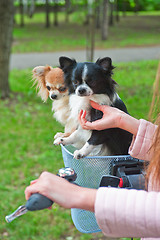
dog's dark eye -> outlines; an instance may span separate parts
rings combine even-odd
[[[59,90],[60,91],[62,92],[66,90],[66,87],[60,87]]]
[[[52,87],[46,86],[46,87],[49,91],[51,88]]]
[[[79,83],[78,80],[74,80],[74,84],[77,85]]]

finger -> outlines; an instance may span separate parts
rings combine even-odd
[[[85,110],[81,112],[80,121],[80,123],[83,129],[89,130],[93,128],[90,127],[92,127],[92,123],[86,120],[86,110]]]
[[[81,123],[81,119],[83,112],[83,110],[80,110],[78,117],[79,122]]]
[[[79,117],[81,117],[83,113],[83,112],[82,108],[79,113]]]
[[[28,190],[28,186],[25,190],[25,197],[27,201],[31,195],[30,191]]]
[[[96,129],[94,127],[94,123],[93,122],[85,121],[82,126],[84,130],[85,129],[87,130]]]
[[[31,185],[29,186],[25,189],[25,196],[26,200],[28,200],[32,194],[37,192],[37,190],[34,190],[33,186],[35,185]]]
[[[37,182],[38,179],[37,179],[30,181],[30,185],[31,185]]]
[[[82,119],[87,121],[86,118],[86,110],[84,110],[81,117]]]
[[[90,99],[91,106],[96,109],[102,111],[103,111],[104,108],[103,105],[99,105],[99,104],[91,100]]]
[[[90,130],[99,130],[97,131],[105,129],[104,128],[103,123],[101,118],[100,120],[97,120],[93,122],[88,122],[88,120],[85,124],[85,129]]]
[[[83,128],[83,126],[87,120],[85,119],[86,115],[86,111],[81,110],[78,118],[80,123],[82,126]]]
[[[81,119],[83,114],[83,110],[81,109],[78,116],[78,119],[81,123]]]

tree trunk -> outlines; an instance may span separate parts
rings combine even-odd
[[[108,0],[103,0],[103,10],[102,19],[102,23],[101,36],[102,40],[106,40],[108,37],[108,13],[107,15],[108,5],[109,4]]]
[[[85,18],[84,25],[88,25],[89,23],[89,19],[88,6],[88,0],[85,0],[84,3],[85,9],[87,9]]]
[[[94,10],[93,6],[95,2],[93,1],[95,0],[91,1],[90,2],[88,5],[88,11],[89,23],[87,27],[86,45],[86,55],[87,61],[92,62],[93,62],[94,58],[94,54],[95,40],[95,22],[96,18],[95,9]]]
[[[50,27],[49,13],[49,0],[46,0],[46,28]]]
[[[20,0],[19,4],[20,3],[19,5],[20,9],[20,26],[23,27],[24,27],[24,11],[23,0]]]
[[[119,14],[119,5],[118,0],[116,0],[116,20],[118,23],[120,19]]]
[[[123,13],[123,17],[126,17],[126,0],[123,0],[122,3],[122,8],[123,10],[122,9]]]
[[[54,18],[53,22],[54,26],[58,26],[58,10],[59,6],[58,5],[58,1],[56,0],[52,1],[54,2],[54,7],[53,8],[54,14]]]
[[[28,10],[28,14],[30,18],[32,18],[35,11],[35,0],[30,0],[30,5]]]
[[[70,9],[71,5],[70,0],[65,0],[65,22],[68,23],[69,23],[69,17]]]
[[[9,62],[11,50],[12,39],[13,21],[14,13],[14,9],[13,0],[1,0],[0,3],[0,49],[0,97],[4,99],[5,98],[9,97],[9,92],[10,92],[8,76],[9,76]]]
[[[109,5],[110,5],[110,10],[109,23],[110,26],[113,26],[114,22],[113,21],[113,17],[114,5],[111,1]]]
[[[137,0],[135,0],[135,6],[134,10],[135,14],[137,14],[139,9],[139,1]]]
[[[96,28],[99,29],[100,29],[101,25],[101,4],[99,3],[97,3],[96,8]]]

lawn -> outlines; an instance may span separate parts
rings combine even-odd
[[[52,145],[54,134],[58,131],[63,131],[63,127],[53,119],[51,109],[51,101],[44,103],[37,97],[35,89],[32,88],[31,75],[31,68],[24,70],[13,70],[10,74],[10,81],[12,93],[11,98],[0,102],[0,143],[1,149],[0,160],[1,164],[0,173],[0,192],[1,206],[0,217],[1,221],[0,228],[0,239],[5,240],[58,240],[72,240],[105,239],[101,233],[97,234],[82,234],[76,230],[72,222],[70,214],[70,210],[65,210],[55,204],[51,210],[46,210],[34,212],[30,212],[8,224],[5,221],[5,216],[14,211],[20,205],[25,204],[24,190],[30,181],[38,177],[41,172],[45,170],[56,173],[59,168],[63,167],[63,161],[60,147]],[[147,119],[149,109],[152,95],[152,86],[155,79],[158,63],[157,59],[156,60],[144,61],[117,64],[115,70],[114,78],[120,86],[117,89],[120,96],[125,102],[131,115],[137,118],[143,118]]]
[[[15,17],[16,23],[14,27],[13,36],[13,42],[12,51],[13,53],[36,52],[49,52],[70,50],[85,49],[86,47],[86,38],[87,26],[83,24],[85,19],[83,13],[79,12],[80,13],[74,13],[70,15],[70,22],[66,23],[64,19],[64,14],[60,13],[58,18],[59,20],[59,26],[57,27],[53,26],[53,13],[50,14],[51,24],[50,28],[45,28],[45,13],[36,13],[31,19],[25,15],[25,27],[19,27],[19,21],[20,15],[17,13]],[[153,14],[149,13],[140,13],[137,15],[127,13],[126,17],[121,16],[119,21],[117,24],[114,20],[114,25],[109,28],[109,35],[107,41],[101,41],[101,33],[100,29],[96,29],[95,34],[95,46],[97,49],[118,48],[125,47],[150,46],[159,45],[160,33],[159,23],[160,21],[160,11],[158,11]]]

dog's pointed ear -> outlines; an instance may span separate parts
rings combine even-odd
[[[71,66],[75,64],[76,64],[76,63],[75,59],[71,59],[67,57],[62,56],[62,57],[59,58],[60,67],[63,69]]]
[[[40,77],[44,75],[51,70],[51,67],[47,65],[45,66],[38,66],[33,69],[32,72],[35,76]]]
[[[103,68],[105,70],[111,70],[115,68],[112,66],[112,62],[111,58],[107,57],[104,58],[100,59],[100,58],[96,61],[96,65],[97,64]]]
[[[49,95],[48,91],[46,87],[46,84],[45,79],[46,75],[50,70],[51,72],[52,67],[47,65],[48,66],[39,66],[35,67],[32,71],[33,85],[33,86],[36,85],[36,88],[38,92],[38,94],[44,102],[46,101]]]

